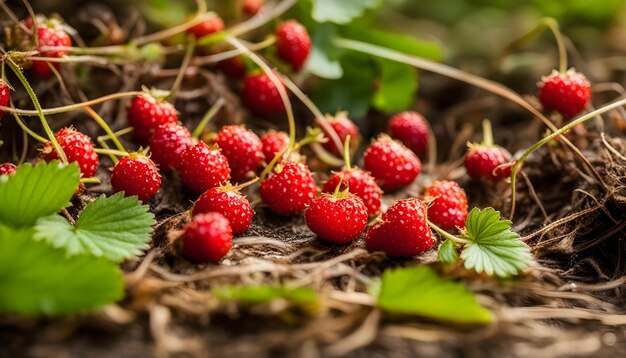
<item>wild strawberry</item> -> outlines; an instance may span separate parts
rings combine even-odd
[[[413,182],[418,175],[421,169],[421,163],[418,157],[410,150],[398,142],[384,135],[378,138],[376,142],[369,147],[365,152],[363,157],[365,169],[369,171],[383,190],[393,190],[407,185]]]
[[[228,183],[227,184],[212,188],[203,193],[195,203],[193,210],[193,215],[210,212],[218,212],[228,219],[231,225],[233,234],[239,234],[246,231],[250,227],[254,213],[247,198],[240,193],[237,187],[234,187]]]
[[[247,15],[252,16],[256,15],[262,8],[264,4],[264,0],[243,0],[242,9]]]
[[[363,233],[367,225],[368,219],[367,209],[359,197],[346,191],[335,194],[323,194],[313,199],[305,212],[305,218],[307,226],[322,240],[340,244],[344,244],[353,240]]]
[[[4,80],[0,79],[0,105],[4,106],[8,106],[10,99],[10,88],[9,86]],[[4,111],[0,110],[0,119],[4,116]]]
[[[43,17],[37,17],[37,50],[41,53],[37,56],[55,58],[61,58],[67,56],[67,50],[44,50],[44,48],[57,47],[68,47],[72,45],[70,36],[63,30],[61,23],[53,19],[46,19]],[[49,63],[53,65],[57,70],[60,69],[60,62],[52,62],[32,60],[32,70],[35,75],[42,77],[47,77],[51,76],[53,72],[49,67]],[[30,29],[34,29],[34,23],[31,17],[24,21],[24,25]]]
[[[132,153],[127,157],[122,158],[115,166],[112,171],[111,180],[111,184],[114,193],[123,191],[125,196],[136,196],[142,201],[146,201],[152,198],[159,190],[161,183],[161,177],[154,162],[144,155],[139,153]]]
[[[177,123],[178,119],[178,115],[176,110],[172,104],[166,101],[158,99],[147,93],[135,97],[128,108],[128,122],[134,129],[134,134],[137,140],[142,144],[148,143],[151,136],[158,127],[164,124],[171,123]]]
[[[349,189],[350,192],[361,198],[367,209],[368,215],[372,216],[377,214],[379,212],[381,204],[382,191],[372,176],[367,172],[355,167],[338,172],[333,173],[322,187],[322,191],[326,193],[332,193],[341,180],[341,190]]]
[[[287,20],[279,25],[276,31],[276,44],[278,56],[283,60],[293,66],[296,71],[301,69],[309,56],[311,51],[311,40],[305,27],[295,20]]]
[[[224,21],[218,16],[208,18],[208,19],[190,28],[186,32],[189,34],[193,35],[197,38],[199,38],[224,30]]]
[[[414,198],[396,201],[381,217],[378,223],[369,230],[365,239],[366,246],[369,251],[384,251],[388,256],[395,257],[405,257],[418,255],[430,249],[436,242],[428,225],[426,217],[426,208],[422,202]]]
[[[445,181],[435,181],[431,186],[426,189],[426,196],[432,198],[432,201],[428,207],[427,211],[429,220],[444,230],[449,230],[457,227],[464,228],[468,212],[467,210],[468,206],[467,199],[465,192],[456,182],[444,180]]]
[[[402,142],[407,147],[417,154],[422,154],[426,152],[428,141],[428,125],[423,116],[416,112],[407,111],[392,116],[389,122],[389,126],[392,137]]]
[[[201,142],[188,148],[182,152],[176,167],[180,177],[183,183],[195,191],[200,193],[217,186],[229,180],[230,176],[230,169],[227,158],[217,149],[210,148],[205,143]]]
[[[311,173],[307,165],[303,163],[290,161],[283,165],[277,165],[274,169],[262,182],[259,190],[261,198],[268,206],[271,211],[280,215],[291,215],[304,211],[311,200],[315,197],[316,191],[316,185]]]
[[[253,114],[260,116],[274,116],[285,112],[285,108],[276,85],[274,84],[266,74],[249,75],[244,81],[242,94],[243,102]],[[281,86],[285,87],[281,82]]]
[[[262,142],[256,134],[240,125],[229,125],[222,128],[218,133],[214,141],[220,148],[222,153],[228,160],[229,166],[231,170],[232,181],[237,182],[245,179],[248,173],[255,172],[263,159],[262,146]]]
[[[4,163],[0,164],[0,175],[10,175],[14,173],[17,169],[17,168],[18,167],[11,163]]]
[[[490,121],[486,120],[483,123],[483,142],[479,144],[472,143],[468,144],[468,150],[464,162],[468,175],[474,179],[479,179],[483,178],[492,181],[499,181],[511,175],[511,165],[506,166],[502,165],[509,162],[508,154],[501,148],[493,144],[493,138]]]
[[[219,62],[217,66],[219,70],[225,74],[228,77],[235,79],[239,79],[243,78],[246,74],[247,69],[245,64],[241,57],[237,56],[238,57],[233,57]]]
[[[277,154],[289,146],[289,137],[287,133],[280,131],[269,130],[261,139],[263,147],[262,151],[265,159],[265,162],[269,164],[276,155]]]
[[[60,146],[63,150],[69,162],[76,162],[80,168],[82,178],[93,177],[96,173],[99,161],[98,157],[94,150],[93,142],[88,136],[76,130],[72,127],[68,127],[56,132],[55,137]],[[44,160],[48,162],[55,159],[60,159],[51,142],[47,142],[44,146],[42,153]]]
[[[176,123],[168,123],[158,127],[151,137],[149,142],[151,151],[151,158],[161,169],[166,170],[173,169],[175,165],[178,161],[182,152],[193,144],[191,135],[185,127]]]
[[[229,252],[232,247],[232,230],[229,221],[221,213],[212,212],[194,216],[190,222],[186,224],[183,230],[182,243],[182,253],[185,258],[193,262],[207,262],[211,261],[216,262],[222,259]]]
[[[327,115],[328,123],[334,130],[342,143],[344,143],[348,135],[351,137],[350,142],[351,146],[357,145],[359,140],[359,133],[358,128],[347,116],[345,112],[340,112],[335,116]],[[329,152],[339,157],[342,153],[331,138],[330,134],[323,128],[326,137],[329,140],[322,145]]]
[[[545,110],[549,111],[553,110],[559,112],[564,118],[571,118],[582,112],[590,100],[591,96],[591,86],[585,75],[574,70],[570,69],[564,74],[554,70],[551,75],[542,78],[542,80],[539,84],[539,89],[538,96],[541,103]]]

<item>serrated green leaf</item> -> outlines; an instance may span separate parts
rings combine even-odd
[[[116,262],[139,254],[145,249],[151,238],[152,226],[154,222],[154,215],[148,211],[148,207],[141,204],[136,197],[124,197],[121,192],[109,197],[103,195],[85,207],[74,227],[59,215],[53,215],[39,219],[35,227],[35,239],[44,240],[55,247],[65,249],[69,255],[88,254],[98,257],[103,257]]]
[[[507,220],[501,220],[499,212],[492,208],[488,208],[481,210],[474,208],[468,215],[465,232],[463,236],[468,242],[461,253],[461,257],[465,262],[465,268],[473,269],[477,272],[502,277],[507,277],[518,274],[531,265],[534,260],[528,246],[520,240],[518,234],[510,230],[511,222]]]
[[[50,246],[43,242],[37,242],[32,239],[33,229],[15,230],[0,224],[0,313],[12,313],[28,315],[56,315],[76,313],[95,309],[123,298],[123,283],[121,273],[117,265],[108,261],[87,256],[78,256],[67,259],[64,251]]]
[[[393,61],[382,59],[378,59],[381,71],[381,75],[378,84],[378,88],[373,99],[373,106],[378,109],[385,112],[399,112],[408,109],[414,101],[418,86],[418,77],[416,69],[411,66]]]
[[[78,186],[80,178],[80,170],[74,162],[66,166],[61,165],[59,161],[54,160],[48,163],[41,163],[35,166],[27,163],[20,165],[14,175],[8,176],[0,176],[0,223],[14,228],[20,228],[32,226],[38,218],[55,213],[68,205],[71,198]]]
[[[328,21],[339,24],[345,24],[357,17],[361,16],[366,9],[373,8],[376,4],[378,0],[343,0],[339,1],[335,0],[315,0],[313,3],[312,16],[315,21],[320,22],[324,22]]]
[[[332,57],[333,48],[332,45],[332,41],[335,36],[335,27],[329,23],[317,25],[312,35],[312,51],[309,60],[307,61],[305,70],[319,77],[329,79],[340,79],[343,75],[343,69],[339,61],[333,58]]]
[[[412,314],[437,320],[468,324],[485,324],[491,322],[492,317],[488,310],[478,304],[473,294],[463,284],[447,280],[441,277],[432,269],[426,266],[388,270],[383,273],[380,291],[378,298],[378,306],[386,311],[393,313]]]
[[[439,248],[437,256],[438,261],[446,263],[453,263],[457,261],[459,257],[454,243],[451,239],[446,239]]]
[[[211,294],[223,301],[234,301],[247,304],[256,305],[269,303],[277,299],[285,299],[293,305],[299,306],[311,311],[319,309],[319,299],[317,295],[311,288],[305,287],[299,287],[291,288],[283,286],[256,285],[254,286],[227,286],[214,289]]]

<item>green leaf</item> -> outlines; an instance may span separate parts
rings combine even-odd
[[[339,1],[335,0],[313,0],[312,18],[319,23],[328,21],[340,24],[345,24],[349,22],[354,18],[361,16],[366,9],[376,6],[377,0],[343,0]]]
[[[35,227],[35,239],[44,240],[55,247],[65,249],[69,255],[88,254],[117,262],[139,254],[146,249],[151,238],[152,226],[155,222],[153,214],[148,211],[148,207],[141,204],[136,197],[124,197],[121,192],[107,198],[104,194],[85,207],[74,227],[59,215],[53,215],[39,219]]]
[[[48,163],[43,163],[33,166],[27,163],[19,166],[15,174],[10,176],[0,176],[0,219],[0,223],[15,228],[32,226],[38,218],[55,213],[69,205],[70,200],[78,186],[80,178],[80,171],[75,162],[65,166],[61,165],[59,161],[54,160]]]
[[[529,247],[519,239],[519,235],[511,230],[511,222],[507,220],[501,220],[499,212],[492,208],[488,208],[481,210],[474,208],[468,215],[465,232],[463,238],[469,241],[462,252],[461,257],[465,262],[465,268],[473,269],[477,272],[502,277],[507,277],[518,274],[531,265],[533,260]]]
[[[386,31],[377,30],[361,25],[354,25],[343,28],[343,35],[348,38],[365,42],[407,54],[421,57],[436,61],[440,61],[442,57],[440,46],[434,42],[426,41],[400,34]]]
[[[485,324],[491,322],[492,317],[488,310],[478,304],[473,294],[463,284],[447,280],[441,277],[432,269],[426,266],[403,268],[385,271],[383,275],[378,301],[378,306],[386,311],[393,313],[413,314],[436,320],[467,324]]]
[[[329,23],[326,23],[316,26],[312,38],[313,46],[311,54],[306,66],[307,71],[319,77],[329,79],[340,79],[343,75],[343,70],[339,61],[332,58],[333,48],[332,41],[335,36],[335,27]]]
[[[83,312],[95,309],[123,298],[123,283],[121,273],[116,264],[88,256],[79,256],[68,258],[63,250],[56,249],[42,242],[33,241],[33,229],[15,230],[0,224],[0,313],[12,313],[28,315],[56,315]]]
[[[317,310],[319,307],[319,299],[316,293],[311,289],[307,287],[300,287],[292,288],[281,286],[258,285],[256,286],[227,286],[214,289],[212,292],[214,296],[223,301],[234,301],[253,305],[266,304],[278,299],[285,299],[293,305],[305,308],[308,310]]]
[[[393,61],[382,59],[377,60],[379,61],[381,72],[378,89],[375,94],[373,100],[373,106],[378,109],[385,112],[398,112],[408,109],[414,101],[418,86],[418,78],[416,69],[411,66]]]
[[[459,257],[454,243],[451,239],[446,239],[441,245],[437,254],[437,258],[440,262],[449,263],[453,263],[457,261]]]

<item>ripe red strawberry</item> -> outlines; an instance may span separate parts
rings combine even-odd
[[[364,152],[364,168],[369,171],[383,190],[393,190],[407,185],[413,182],[418,175],[421,169],[421,163],[418,157],[409,149],[398,142],[393,140],[387,136],[383,135]]]
[[[335,116],[327,116],[329,125],[334,129],[341,142],[344,143],[348,135],[351,137],[350,141],[350,145],[353,146],[357,145],[359,140],[359,133],[358,128],[347,116],[345,112],[340,112]],[[341,151],[335,144],[335,142],[331,139],[330,134],[324,129],[325,136],[329,140],[322,145],[329,152],[337,156],[341,156]]]
[[[323,194],[313,199],[305,212],[305,218],[307,226],[322,240],[340,244],[345,244],[355,239],[364,232],[367,225],[368,219],[367,209],[359,197],[346,191],[335,194]]]
[[[190,222],[186,224],[183,230],[182,243],[182,253],[185,258],[193,262],[207,262],[211,261],[216,262],[222,259],[229,252],[232,247],[232,230],[229,221],[221,213],[212,212],[194,216]]]
[[[68,127],[56,132],[55,137],[60,146],[63,150],[69,162],[76,162],[80,168],[82,178],[93,177],[96,173],[99,161],[98,157],[94,150],[93,142],[88,136],[76,130],[72,127]],[[42,153],[44,160],[48,162],[55,159],[60,159],[51,142],[47,142],[44,146]]]
[[[261,198],[268,206],[271,211],[280,215],[291,215],[304,211],[311,200],[315,197],[316,191],[316,185],[311,173],[307,165],[303,163],[290,161],[283,165],[277,165],[272,172],[262,182],[259,190]]]
[[[151,137],[149,142],[152,155],[151,158],[162,170],[168,170],[173,169],[175,165],[178,161],[182,152],[193,144],[191,135],[185,127],[176,123],[168,123],[158,127]]]
[[[139,143],[143,144],[147,143],[151,136],[158,127],[164,124],[171,123],[177,123],[178,119],[177,111],[171,103],[163,100],[158,100],[150,94],[146,93],[135,97],[128,108],[128,122],[134,129],[134,134]]]
[[[428,141],[428,125],[423,116],[416,112],[408,111],[393,115],[389,122],[389,126],[392,137],[402,142],[407,147],[417,154],[421,154],[426,153]]]
[[[227,158],[221,153],[219,149],[213,149],[201,141],[200,143],[187,148],[181,155],[176,167],[180,177],[184,184],[195,191],[200,193],[217,186],[229,180],[230,176],[230,169]]]
[[[361,198],[368,211],[368,215],[372,216],[377,214],[379,212],[381,204],[382,191],[371,175],[367,172],[355,167],[338,172],[333,173],[322,187],[322,191],[328,193],[332,193],[341,180],[341,190],[348,188],[350,192]]]
[[[39,56],[44,57],[59,58],[67,56],[67,50],[44,50],[45,47],[68,47],[72,45],[70,36],[62,29],[62,24],[53,19],[46,19],[43,17],[38,17],[37,40],[37,50],[40,51]],[[32,63],[32,70],[35,75],[42,77],[50,77],[53,73],[49,66],[47,61],[40,61],[34,60]],[[29,18],[24,21],[24,25],[30,29],[34,29],[34,23],[32,18]],[[50,62],[57,70],[60,69],[60,62]]]
[[[218,133],[214,141],[220,148],[222,153],[228,160],[229,166],[231,170],[231,177],[234,182],[238,182],[246,178],[247,174],[251,172],[255,172],[263,160],[262,143],[257,135],[243,126],[239,125],[229,125],[222,128]]]
[[[0,79],[0,105],[4,106],[8,106],[10,99],[10,88],[9,86],[4,80]],[[0,110],[0,119],[4,116],[4,111]]]
[[[132,153],[127,157],[122,158],[115,166],[112,171],[111,180],[111,185],[115,193],[123,191],[125,196],[136,196],[142,201],[146,201],[152,198],[159,190],[161,183],[161,178],[157,168],[153,161],[141,153]]]
[[[228,184],[212,188],[203,193],[195,203],[193,210],[193,215],[210,212],[218,212],[228,219],[231,225],[233,234],[239,234],[245,232],[250,227],[254,213],[247,198],[240,193],[237,188],[228,183]]]
[[[208,18],[208,19],[190,28],[186,32],[189,34],[193,35],[197,38],[199,38],[224,30],[224,21],[218,16]]]
[[[219,70],[223,72],[227,76],[234,79],[242,79],[246,74],[247,69],[245,64],[241,57],[237,56],[238,57],[233,57],[219,62],[217,66]]]
[[[242,9],[247,15],[252,16],[256,15],[263,7],[264,3],[264,0],[243,0]]]
[[[0,164],[0,175],[9,175],[13,173],[17,170],[17,166],[11,163],[4,163]]]
[[[436,243],[426,219],[426,208],[422,202],[414,198],[396,201],[381,217],[378,223],[369,230],[365,240],[366,246],[369,251],[384,251],[388,256],[395,257],[405,257],[418,255],[428,250]]]
[[[289,143],[289,137],[287,133],[280,131],[269,130],[261,139],[263,147],[262,151],[265,159],[265,162],[269,164],[275,156],[279,152],[288,147]]]
[[[445,230],[449,230],[457,227],[464,228],[468,212],[467,210],[468,206],[467,199],[465,192],[456,182],[444,180],[445,181],[435,181],[431,186],[426,189],[426,195],[433,199],[427,210],[429,220],[436,225]]]
[[[510,176],[512,166],[503,166],[499,168],[498,167],[505,163],[509,162],[507,155],[501,147],[493,146],[486,146],[481,144],[475,145],[471,144],[469,147],[464,162],[468,175],[472,178],[477,180],[483,178],[492,181],[500,181]]]
[[[311,40],[305,27],[295,20],[287,20],[279,25],[275,33],[277,52],[279,57],[286,62],[292,65],[297,72],[302,68],[310,54],[311,50]]]
[[[559,112],[564,118],[571,118],[582,112],[590,100],[591,96],[591,86],[584,74],[577,72],[572,68],[564,74],[554,70],[551,75],[542,78],[542,80],[539,84],[539,89],[538,96],[541,103],[545,110],[549,111],[553,110]]]
[[[285,108],[277,88],[275,85],[266,74],[249,75],[244,81],[242,94],[243,102],[253,114],[260,116],[273,116],[281,114],[285,112]],[[285,87],[281,82],[281,86]]]

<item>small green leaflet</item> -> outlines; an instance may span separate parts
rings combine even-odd
[[[141,253],[145,249],[151,238],[152,226],[155,222],[153,214],[148,211],[148,207],[140,204],[136,197],[124,197],[121,192],[109,197],[101,196],[86,206],[74,227],[62,217],[57,214],[41,218],[35,225],[35,239],[44,240],[55,247],[65,249],[69,255],[88,254],[117,262]]]
[[[0,177],[0,223],[15,228],[21,228],[32,226],[38,218],[55,213],[67,206],[79,183],[80,173],[78,166],[74,163],[64,166],[56,159],[48,163],[41,163],[35,166],[28,163],[20,165],[14,175]]]
[[[417,70],[412,66],[384,59],[378,59],[380,70],[380,79],[378,88],[373,98],[373,106],[378,109],[385,112],[396,112],[408,109],[414,101],[418,86],[418,77]]]
[[[458,256],[454,242],[450,239],[446,239],[441,245],[438,250],[437,259],[442,262],[447,263],[453,263],[458,260]]]
[[[500,213],[492,208],[480,209],[474,208],[467,216],[466,227],[462,238],[468,241],[461,253],[461,257],[465,262],[465,268],[473,269],[477,272],[502,277],[507,277],[518,274],[531,265],[533,260],[529,247],[519,239],[519,235],[511,230],[511,222],[507,220],[500,220]]]
[[[309,59],[306,64],[306,70],[319,77],[329,79],[340,79],[343,75],[343,70],[338,60],[331,58],[333,50],[332,45],[332,41],[335,36],[335,27],[329,23],[324,23],[316,26],[312,36],[312,51]]]
[[[0,224],[0,313],[11,313],[29,315],[55,315],[75,313],[95,309],[123,298],[123,283],[121,273],[116,264],[89,256],[79,256],[68,258],[63,250],[56,249],[43,242],[33,241],[32,236],[34,231],[30,229],[15,230]]]
[[[346,24],[354,18],[361,16],[367,8],[372,8],[377,4],[377,0],[314,0],[313,3],[312,16],[314,20],[321,23],[328,21],[339,24]]]
[[[281,298],[286,300],[295,306],[304,308],[308,311],[316,311],[319,307],[319,299],[316,293],[311,289],[307,287],[302,287],[290,288],[281,286],[257,285],[255,286],[227,286],[214,289],[212,292],[214,296],[223,301],[234,301],[253,305],[266,304]]]
[[[490,312],[478,304],[473,294],[463,284],[447,280],[439,276],[434,270],[427,266],[404,268],[384,271],[377,301],[379,307],[391,313],[412,314],[437,320],[467,324],[488,324],[492,319]]]

